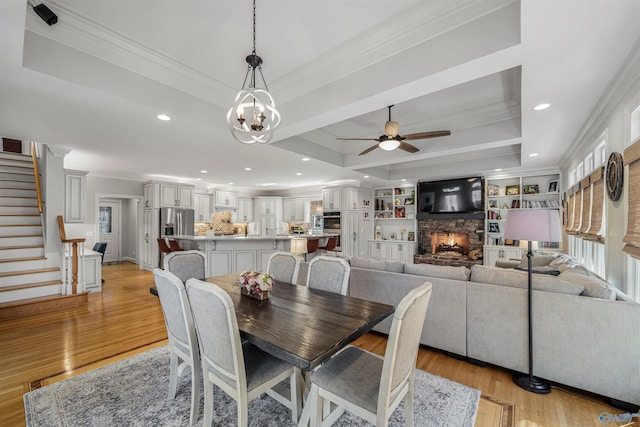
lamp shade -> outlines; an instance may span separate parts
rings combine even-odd
[[[555,242],[560,242],[562,237],[558,210],[530,209],[522,209],[520,210],[510,210],[507,216],[504,235],[504,239],[521,240]]]
[[[307,253],[307,240],[302,238],[292,238],[290,242],[291,242],[290,252],[294,254],[303,254]]]

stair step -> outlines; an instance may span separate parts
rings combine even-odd
[[[36,198],[37,196],[35,188],[34,189],[20,188],[16,188],[4,187],[0,184],[0,195],[5,196],[21,197],[30,198]]]
[[[0,236],[0,247],[9,246],[22,246],[20,247],[29,246],[40,246],[44,243],[42,235],[36,235],[8,236]]]
[[[50,268],[44,268],[32,270],[25,270],[6,272],[0,273],[1,283],[1,287],[20,285],[28,283],[56,280],[61,280],[62,274],[58,267],[54,267]]]
[[[28,226],[41,225],[41,219],[39,214],[28,214],[24,215],[18,214],[0,214],[0,225]]]
[[[4,186],[16,187],[23,188],[35,188],[35,179],[34,175],[30,175],[22,174],[18,175],[8,174],[0,174],[0,183]]]
[[[0,263],[15,262],[31,261],[36,260],[44,260],[48,259],[44,256],[35,256],[33,257],[16,258],[6,259],[0,259]]]
[[[16,261],[11,259],[2,260],[0,263],[0,275],[14,273],[19,274],[25,271],[30,272],[39,271],[46,268],[46,257],[42,256],[40,257],[35,257],[35,259],[24,259]]]
[[[0,259],[22,258],[31,257],[35,257],[44,256],[44,247],[41,243],[40,245],[30,246],[18,247],[18,249],[4,250],[0,250]]]
[[[29,226],[12,227],[8,226],[0,226],[0,238],[6,238],[20,236],[30,236],[37,235],[42,236],[42,229],[41,225],[34,224]],[[7,245],[14,246],[14,244],[10,243],[5,243],[8,241],[4,240],[5,241],[0,240],[0,247]]]
[[[23,289],[27,289],[44,286],[55,285],[59,285],[63,282],[59,280],[52,280],[52,281],[32,283],[20,285],[4,287],[0,288],[0,292],[5,292]]]
[[[28,175],[34,176],[34,171],[32,166],[28,167],[16,165],[4,165],[0,160],[0,172],[7,174]]]
[[[28,160],[28,161],[20,159],[12,159],[4,158],[0,157],[0,167],[5,166],[17,167],[22,168],[28,168],[33,170],[33,163],[31,159]]]
[[[30,154],[15,153],[11,152],[4,151],[0,152],[0,159],[10,159],[22,161],[26,161],[31,162],[32,160],[32,155]]]
[[[37,198],[33,197],[29,198],[21,197],[1,196],[0,194],[0,209],[5,206],[37,206]]]
[[[0,277],[9,277],[19,275],[23,275],[41,273],[57,271],[60,271],[60,269],[56,267],[53,267],[49,268],[45,268],[33,270],[25,270],[14,272],[12,272],[0,273]]]
[[[35,182],[35,178],[34,173],[21,172],[7,172],[0,169],[0,179],[4,180],[8,180],[24,182]]]
[[[0,291],[0,306],[30,299],[36,298],[56,296],[61,296],[65,285],[61,281],[53,280],[45,282],[37,282],[41,285],[14,289],[4,292]]]
[[[56,295],[44,297],[26,299],[19,301],[9,302],[0,304],[0,320],[6,320],[54,311],[67,309],[88,304],[88,293],[85,292],[73,295]]]
[[[0,210],[1,213],[5,215],[40,215],[38,211],[38,206],[3,206]]]

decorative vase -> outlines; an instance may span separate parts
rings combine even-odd
[[[265,300],[270,298],[270,295],[271,291],[260,291],[262,292],[256,294],[254,293],[248,292],[250,291],[243,287],[241,289],[241,294],[258,300]]]

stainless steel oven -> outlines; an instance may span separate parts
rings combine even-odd
[[[335,251],[341,251],[341,240],[340,236],[341,230],[341,213],[338,211],[329,211],[323,213],[323,229],[324,233],[329,234],[334,234],[338,236],[338,241],[336,246]]]

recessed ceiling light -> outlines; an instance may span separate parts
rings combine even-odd
[[[303,174],[299,172],[295,174],[297,175],[295,176],[300,176]]]
[[[249,167],[245,167],[244,170],[246,171],[250,171],[253,170]]]
[[[234,183],[233,182],[229,182],[228,185],[234,185]]]
[[[539,155],[538,153],[533,153],[529,154],[529,157],[535,157]]]
[[[206,170],[201,170],[200,172],[204,174],[208,173],[208,171]]]
[[[201,181],[203,179],[201,178],[196,178],[197,181]]]
[[[494,170],[495,172],[499,172],[503,170],[499,168]]]
[[[369,175],[365,175],[364,178],[367,179],[369,178]]]
[[[167,115],[163,114],[158,114],[156,117],[160,120],[164,121],[168,121],[172,119]]]
[[[400,180],[403,182],[404,182],[407,180],[404,178]]]
[[[307,162],[305,161],[310,161],[310,158],[306,157],[305,157],[300,160]]]
[[[543,103],[536,105],[534,108],[535,111],[539,111],[547,109],[551,106],[550,105],[549,103]]]

